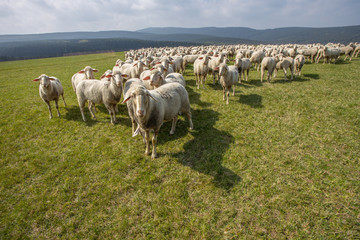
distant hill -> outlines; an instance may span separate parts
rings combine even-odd
[[[197,34],[227,38],[238,38],[267,43],[281,44],[288,43],[324,43],[333,42],[346,44],[350,42],[360,42],[360,25],[355,26],[336,27],[320,28],[294,27],[259,30],[250,28],[238,27],[231,27],[219,28],[215,27],[193,28],[149,28],[138,30],[139,33],[166,34]]]
[[[219,28],[215,27],[193,28],[176,28],[172,27],[162,28],[148,28],[135,31],[111,31],[89,32],[74,32],[14,35],[0,35],[0,60],[8,60],[59,56],[75,53],[85,53],[101,51],[123,51],[131,49],[146,47],[150,47],[190,45],[229,44],[251,44],[255,45],[263,43],[265,44],[270,43],[276,44],[287,43],[324,43],[333,42],[346,44],[350,42],[360,42],[360,25],[354,26],[323,28],[312,28],[294,27],[259,30],[250,28],[240,27],[231,27]]]

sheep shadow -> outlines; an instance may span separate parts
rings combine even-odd
[[[318,80],[316,79],[320,79],[320,78],[319,74],[303,74],[303,76],[309,78],[314,79]]]
[[[66,112],[64,116],[65,119],[73,121],[83,122],[88,126],[92,126],[98,123],[97,122],[97,121],[92,119],[90,114],[89,111],[85,111],[87,110],[87,106],[85,110],[84,108],[85,116],[87,119],[87,121],[85,122],[83,121],[80,110],[78,106],[67,106],[66,108]]]
[[[221,164],[225,153],[229,147],[234,141],[234,137],[227,132],[216,129],[214,126],[219,117],[219,113],[210,109],[194,110],[193,113],[193,120],[195,124],[194,126],[195,130],[191,131],[191,134],[194,138],[183,145],[184,151],[172,154],[179,163],[201,173],[211,176],[213,184],[217,187],[229,190],[242,179],[235,173]]]
[[[201,101],[200,96],[201,98],[201,94],[200,93],[195,91],[191,88],[186,88],[188,92],[190,101],[191,101],[191,104],[196,104],[202,107],[209,107],[213,104],[212,103],[206,102]]]
[[[263,108],[264,106],[262,104],[262,96],[255,94],[250,94],[248,95],[240,95],[239,101],[240,103],[248,105],[253,108]]]

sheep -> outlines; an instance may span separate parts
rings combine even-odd
[[[352,57],[356,56],[354,57],[358,57],[358,55],[360,51],[360,45],[357,45],[355,48],[355,49],[352,56]]]
[[[301,72],[302,68],[305,63],[305,59],[304,55],[300,55],[302,54],[298,55],[297,55],[294,60],[295,68],[295,75],[298,74],[298,76],[301,76]]]
[[[154,90],[148,90],[142,86],[131,88],[131,91],[123,102],[124,103],[132,99],[131,103],[133,108],[134,118],[139,127],[136,131],[140,131],[144,132],[146,146],[145,155],[150,155],[150,130],[155,131],[152,139],[152,151],[151,158],[153,159],[157,157],[156,147],[158,134],[163,122],[172,120],[172,125],[170,135],[174,134],[179,111],[184,112],[190,122],[190,129],[193,129],[190,105],[188,94],[185,88],[180,84],[176,82],[165,84]]]
[[[213,73],[213,83],[215,86],[215,80],[217,74],[218,76],[218,82],[220,78],[216,69],[221,64],[219,63],[223,63],[226,56],[226,54],[224,53],[219,54],[221,55],[216,55],[213,57],[211,57],[208,64],[209,74]]]
[[[298,52],[300,54],[306,56],[304,57],[309,57],[311,59],[311,63],[313,63],[315,60],[315,58],[318,52],[318,48],[316,47],[312,47],[314,48],[306,49],[299,49]]]
[[[270,83],[272,75],[273,72],[276,66],[276,62],[274,58],[272,57],[264,57],[261,63],[261,82],[263,82],[263,79],[265,71],[266,69],[268,72],[267,82],[268,81]]]
[[[317,64],[322,57],[324,58],[324,60],[323,64],[325,64],[327,61],[330,65],[331,62],[331,59],[334,58],[334,63],[335,65],[336,61],[340,55],[341,52],[340,49],[334,48],[330,48],[327,46],[323,47],[325,48],[319,50],[318,52],[317,61],[316,60]]]
[[[352,43],[347,46],[341,47],[340,46],[341,53],[340,53],[341,55],[345,54],[345,57],[344,62],[349,56],[350,60],[349,61],[353,60],[352,59],[352,54],[354,50],[355,45]]]
[[[136,88],[142,87],[145,88],[142,81],[138,78],[132,78],[128,80],[127,80],[124,86],[123,93],[124,99],[128,99],[128,98],[130,99],[126,102],[129,116],[132,124],[132,135],[134,138],[137,134],[135,132],[135,125],[136,123],[134,115],[134,111],[133,107],[132,100],[133,99],[129,98],[131,92]]]
[[[155,89],[164,84],[172,82],[177,82],[184,86],[185,87],[186,85],[184,77],[181,74],[177,73],[172,73],[167,75],[165,79],[162,73],[157,69],[155,69],[151,71],[150,76],[148,76],[143,79],[145,82],[144,84],[146,88],[150,90]]]
[[[74,91],[76,92],[76,87],[80,81],[87,79],[95,79],[94,74],[94,72],[98,72],[98,70],[93,68],[89,66],[86,66],[85,68],[77,73],[75,73],[72,77],[72,86]]]
[[[53,76],[49,77],[47,75],[43,74],[37,78],[32,81],[36,81],[34,82],[40,81],[39,88],[39,94],[41,98],[47,105],[49,110],[50,118],[51,120],[53,117],[51,110],[50,101],[55,101],[55,105],[57,110],[57,114],[59,118],[61,116],[59,111],[58,102],[60,96],[63,96],[62,97],[65,107],[67,106],[64,97],[64,93],[63,88],[60,82],[60,80]]]
[[[234,85],[233,90],[233,97],[235,94],[235,87],[237,80],[238,82],[239,75],[238,70],[236,66],[228,66],[224,63],[221,63],[218,67],[217,69],[219,73],[220,79],[220,83],[223,88],[223,99],[225,102],[225,94],[226,96],[226,104],[229,104],[229,93],[233,85]],[[227,95],[226,93],[227,91]]]
[[[243,76],[243,80],[245,80],[245,73],[246,75],[246,81],[248,81],[249,71],[250,71],[251,63],[249,59],[247,58],[236,58],[235,63],[235,64],[238,68],[239,76],[239,83],[241,83],[241,76]]]
[[[178,73],[182,73],[184,72],[183,61],[183,57],[181,56],[174,56],[172,62],[172,64],[174,72]]]
[[[286,57],[286,58],[281,59],[276,65],[274,77],[276,77],[279,69],[283,69],[284,73],[284,80],[287,80],[287,69],[290,68],[291,74],[291,79],[289,80],[293,80],[294,70],[294,59],[290,57]]]
[[[202,83],[204,90],[205,88],[205,82],[209,69],[208,65],[209,61],[209,59],[208,55],[204,55],[204,56],[197,57],[199,58],[194,62],[193,69],[194,67],[194,73],[196,80],[197,85],[197,89],[199,89],[200,85],[200,81]]]
[[[260,65],[262,61],[265,56],[265,53],[261,50],[254,52],[249,59],[251,63],[255,63],[255,66],[253,67],[257,68],[257,71],[259,71]]]
[[[120,71],[121,72],[128,76],[130,78],[139,78],[141,73],[143,72],[143,69],[145,65],[142,61],[137,61],[130,64],[125,64],[121,66]]]
[[[93,118],[96,119],[95,115],[92,110],[92,104],[98,104],[103,103],[109,112],[111,120],[110,119],[111,124],[116,124],[115,108],[116,104],[120,101],[123,85],[123,78],[127,78],[128,76],[117,71],[110,75],[105,76],[111,78],[110,82],[103,81],[83,80],[78,84],[76,93],[83,121],[87,121],[86,120],[83,109],[86,101],[89,101],[89,110]]]
[[[186,68],[186,65],[190,63],[192,64],[196,61],[195,60],[200,56],[196,54],[197,55],[185,55],[183,58],[183,69],[185,72]]]

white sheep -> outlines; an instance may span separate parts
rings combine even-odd
[[[216,69],[222,63],[223,63],[226,56],[226,54],[224,53],[219,53],[221,54],[216,54],[215,56],[210,58],[208,65],[208,69],[209,74],[213,74],[213,83],[215,86],[215,80],[217,74],[219,82],[219,78],[220,78]]]
[[[287,69],[289,68],[291,72],[291,79],[289,80],[293,80],[294,72],[294,59],[290,57],[286,57],[281,59],[280,60],[280,61],[276,63],[276,66],[274,76],[275,78],[277,75],[277,73],[279,69],[283,69],[284,73],[284,80],[287,80]]]
[[[104,104],[109,112],[112,124],[116,124],[115,106],[120,100],[122,92],[123,78],[127,78],[128,76],[119,72],[115,72],[112,74],[105,77],[111,77],[110,83],[109,81],[102,81],[84,80],[79,83],[76,90],[77,97],[83,121],[86,121],[84,110],[85,102],[89,100],[89,110],[93,118],[96,119],[94,112],[92,110],[92,104]]]
[[[185,55],[183,58],[183,68],[185,72],[187,64],[191,63],[192,65],[195,61],[195,60],[200,56],[196,54],[194,55]]]
[[[251,63],[255,63],[254,69],[255,68],[256,68],[258,72],[259,71],[260,65],[262,61],[265,56],[265,53],[261,50],[257,50],[259,51],[254,52],[249,59]]]
[[[298,74],[298,76],[301,76],[301,72],[302,68],[303,67],[305,63],[305,59],[304,55],[300,55],[302,54],[298,55],[297,55],[294,60],[295,68],[295,75]]]
[[[137,130],[144,132],[146,146],[145,155],[150,155],[150,130],[154,131],[152,142],[153,147],[151,156],[153,159],[157,157],[156,147],[157,143],[157,138],[160,128],[164,121],[168,121],[172,120],[172,125],[170,134],[174,134],[179,111],[184,112],[190,122],[190,129],[193,129],[190,105],[188,94],[185,88],[180,83],[167,83],[154,90],[148,90],[142,86],[131,88],[131,92],[127,93],[127,98],[122,102],[124,103],[132,99],[131,103],[132,105],[134,116],[133,114],[134,119],[139,126]]]
[[[196,79],[197,89],[199,89],[200,85],[201,82],[203,87],[205,90],[205,82],[209,69],[208,65],[209,61],[209,59],[208,55],[205,55],[198,57],[197,61],[196,59],[193,66],[194,70],[194,74]]]
[[[39,88],[39,94],[42,100],[47,104],[49,111],[51,120],[53,117],[51,110],[50,101],[55,101],[55,105],[57,110],[58,117],[60,117],[60,114],[58,104],[59,97],[62,96],[63,101],[66,108],[66,103],[64,99],[64,93],[63,88],[59,80],[55,77],[48,77],[47,75],[43,74],[42,75],[32,81],[40,81]]]
[[[130,78],[139,78],[141,73],[142,73],[145,66],[145,64],[141,61],[136,61],[130,64],[123,64],[120,68],[120,72],[126,75]]]
[[[150,90],[155,89],[161,86],[162,85],[173,82],[177,82],[184,86],[185,88],[186,84],[184,77],[179,73],[174,73],[168,74],[165,78],[158,69],[155,69],[151,71],[150,76],[148,76],[143,79],[145,83],[144,84],[146,88]]]
[[[235,63],[235,64],[238,68],[239,76],[239,83],[241,83],[241,78],[243,75],[243,80],[245,80],[245,74],[246,76],[246,81],[248,81],[249,71],[250,71],[251,63],[249,59],[247,58],[236,58]]]
[[[98,72],[98,70],[93,68],[89,66],[87,66],[82,70],[81,70],[77,73],[75,73],[72,77],[72,86],[74,91],[76,92],[76,87],[79,82],[86,79],[95,79],[94,74],[94,72]]]
[[[220,79],[220,83],[223,88],[223,99],[225,102],[225,94],[226,96],[226,104],[229,104],[229,93],[233,85],[234,85],[233,90],[233,97],[235,94],[235,90],[236,82],[238,81],[239,75],[238,70],[236,66],[228,66],[224,63],[221,63],[218,67],[217,69],[219,73]]]
[[[317,64],[321,58],[325,58],[324,59],[323,65],[324,64],[327,62],[330,64],[331,63],[331,59],[334,59],[334,65],[339,57],[341,52],[341,50],[337,48],[330,48],[327,46],[323,47],[325,48],[319,50],[318,52],[317,61],[316,60]]]
[[[263,82],[263,79],[265,71],[266,69],[268,72],[267,82],[268,81],[270,83],[272,76],[272,74],[274,70],[276,67],[276,62],[274,58],[272,57],[264,57],[261,63],[261,82]]]

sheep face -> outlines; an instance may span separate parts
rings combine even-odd
[[[94,69],[89,66],[88,66],[84,68],[85,69],[79,72],[80,73],[86,74],[85,75],[87,80],[88,79],[95,79],[94,74],[94,72],[98,72],[98,70],[96,69]]]
[[[48,88],[48,87],[50,84],[50,80],[54,80],[56,79],[46,76],[48,75],[42,74],[41,76],[36,79],[32,80],[35,81],[40,81],[40,85],[44,88]]]
[[[227,74],[228,70],[228,69],[227,65],[223,64],[220,64],[219,69],[218,67],[219,71],[219,75],[221,76],[225,76]]]
[[[151,73],[150,80],[150,85],[153,86],[157,87],[161,85],[162,85],[162,81],[164,80],[163,78],[163,74],[162,76],[161,72],[158,71],[156,72],[152,74]]]
[[[123,78],[121,73],[120,72],[116,72],[118,73],[113,74],[111,80],[113,83],[114,84],[118,87],[122,87],[123,83]]]

